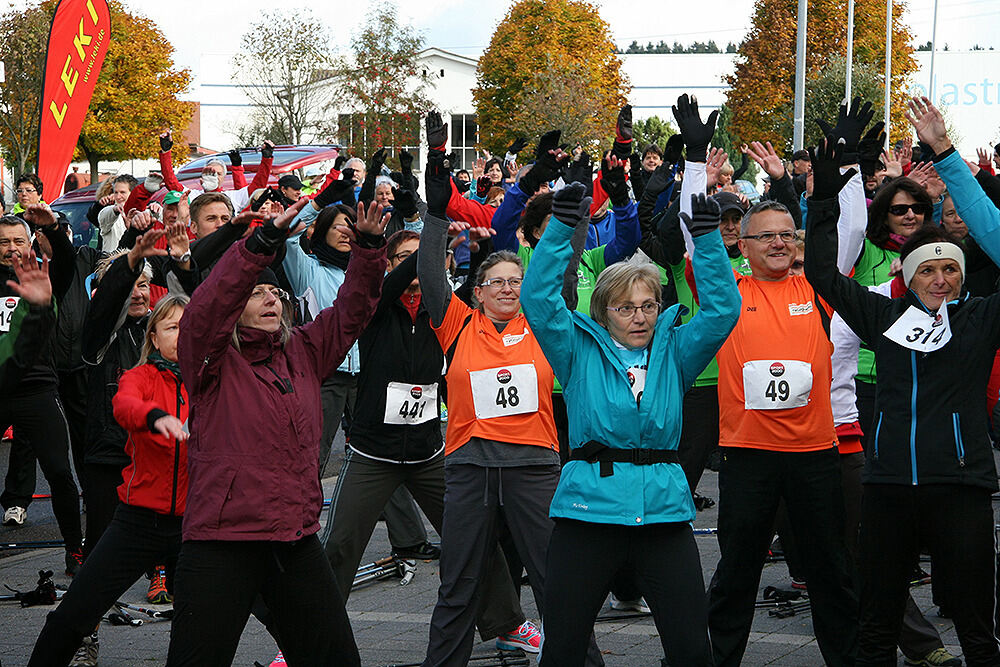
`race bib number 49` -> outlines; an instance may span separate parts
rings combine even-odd
[[[802,407],[808,405],[812,384],[811,365],[806,362],[791,360],[756,360],[747,362],[743,366],[745,408],[749,410],[772,410]]]
[[[437,383],[426,385],[417,385],[395,382],[390,382],[387,387],[384,423],[393,424],[416,425],[438,418]]]
[[[491,418],[535,412],[538,408],[537,372],[533,364],[528,363],[469,372],[474,405],[477,418]]]
[[[906,348],[920,352],[929,353],[939,349],[949,342],[952,336],[946,302],[942,305],[936,313],[927,313],[912,305],[882,334],[887,338]]]
[[[0,297],[0,332],[5,333],[10,332],[11,321],[14,311],[20,299],[19,297],[7,296],[9,297]]]

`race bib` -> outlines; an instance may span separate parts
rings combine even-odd
[[[538,408],[537,372],[533,364],[528,363],[469,372],[475,410],[477,418],[491,418],[535,412]]]
[[[744,363],[743,373],[745,408],[749,410],[772,410],[802,407],[808,405],[812,384],[811,364],[802,361],[790,360],[757,360]]]
[[[925,353],[936,351],[949,342],[952,336],[946,302],[943,302],[937,313],[929,314],[914,306],[910,306],[893,324],[890,328],[883,333],[885,337],[906,348]]]
[[[645,387],[647,372],[647,368],[635,367],[630,367],[627,372],[631,390],[638,405],[639,404]]]
[[[7,297],[0,297],[0,332],[5,333],[10,332],[11,321],[14,311],[20,299],[19,297],[9,296]]]
[[[438,417],[437,406],[438,397],[437,383],[426,385],[416,385],[397,382],[391,382],[387,385],[386,396],[386,406],[384,418],[384,424],[395,424],[414,425],[424,423]]]

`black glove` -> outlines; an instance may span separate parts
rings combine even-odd
[[[247,250],[256,254],[267,255],[273,255],[285,240],[288,234],[288,228],[280,229],[275,226],[272,220],[268,220],[261,226],[256,228],[247,240],[246,245]]]
[[[558,149],[562,130],[553,130],[542,135],[536,148],[535,161],[530,170],[522,176],[520,182],[522,191],[529,196],[534,194],[543,182],[553,180],[559,176],[564,165],[559,161],[548,151]]]
[[[251,211],[258,211],[268,200],[281,201],[280,193],[276,193],[274,189],[267,188],[264,193],[251,203]],[[274,196],[277,195],[277,198]]]
[[[512,144],[508,147],[507,152],[512,155],[516,155],[527,146],[528,142],[527,138],[519,137],[512,142]]]
[[[392,190],[394,199],[393,204],[393,208],[398,211],[406,220],[418,214],[415,197],[413,192],[407,189],[403,189],[393,188]]]
[[[481,198],[485,198],[493,186],[492,180],[489,177],[483,176],[476,181],[476,195]]]
[[[380,173],[388,154],[386,147],[380,147],[371,157],[367,166],[368,173],[373,173],[377,175]]]
[[[671,136],[667,141],[665,146],[663,159],[664,163],[672,165],[677,163],[681,159],[684,146],[684,140],[682,135],[678,133]]]
[[[617,119],[615,131],[616,137],[613,146],[612,153],[620,159],[625,160],[632,152],[633,133],[632,124],[632,110],[631,106],[627,104],[620,109]]]
[[[837,138],[831,134],[826,137],[825,142],[818,147],[810,147],[809,152],[812,165],[814,182],[812,198],[818,201],[836,198],[841,190],[858,170],[852,169],[842,175],[839,171],[846,144],[843,138]]]
[[[718,228],[721,220],[721,211],[718,202],[702,193],[691,195],[692,215],[690,216],[684,212],[680,212],[680,217],[689,231],[692,237],[695,238],[711,232]]]
[[[591,198],[585,197],[586,189],[581,183],[573,183],[553,193],[552,214],[554,218],[567,225],[575,228],[585,217],[589,217]]]
[[[879,121],[873,125],[858,143],[857,158],[862,173],[866,176],[873,176],[878,168],[886,138],[883,121]]]
[[[425,190],[428,209],[428,214],[442,220],[446,220],[446,209],[451,196],[451,180],[449,160],[442,150],[430,149],[428,153],[428,157],[425,172]]]
[[[673,114],[687,148],[686,159],[695,162],[706,162],[707,150],[713,136],[719,111],[715,110],[709,116],[706,123],[701,121],[698,105],[696,98],[683,94],[678,98],[676,106],[672,107]]]
[[[566,171],[565,180],[568,184],[574,182],[581,183],[589,187],[593,179],[593,175],[590,155],[586,151],[582,151],[576,160],[571,160]]]
[[[636,152],[634,152],[629,155],[629,169],[630,177],[632,177],[640,172],[642,168],[642,161],[641,156]]]
[[[265,142],[261,148],[261,153],[262,159],[268,159],[273,158],[273,146],[270,142]]]
[[[398,156],[400,164],[401,170],[405,175],[406,170],[412,171],[412,166],[414,158],[412,154],[405,150],[401,150]]]
[[[739,166],[735,171],[732,176],[732,181],[734,182],[740,179],[744,174],[747,170],[749,165],[749,159],[747,154],[743,152],[742,156],[742,160]]]
[[[425,123],[428,145],[431,150],[435,150],[444,151],[447,142],[448,132],[447,127],[443,122],[440,114],[436,111],[430,111],[425,119]]]
[[[452,179],[459,193],[463,195],[469,191],[471,187],[471,181],[460,180],[458,179]]]
[[[352,201],[354,198],[354,184],[350,177],[346,177],[340,180],[333,181],[317,194],[313,201],[321,209],[329,205],[339,201],[346,201],[348,195]]]
[[[669,188],[674,181],[674,175],[672,172],[672,165],[664,160],[652,173],[646,183],[644,192],[657,197]]]
[[[235,149],[229,151],[228,154],[232,166],[236,167],[242,165],[242,158],[239,150]]]
[[[172,135],[169,131],[165,136],[160,136],[159,139],[161,151],[165,153],[171,151],[173,146]]]
[[[832,127],[824,119],[815,119],[825,137],[833,135],[835,139],[844,139],[845,144],[843,153],[850,157],[855,155],[858,151],[859,142],[862,134],[874,115],[871,102],[867,102],[862,106],[860,97],[855,97],[848,108],[846,102],[840,105],[837,120],[836,126]]]
[[[628,188],[626,183],[625,176],[624,167],[620,165],[614,168],[609,168],[607,161],[605,161],[602,170],[602,176],[600,182],[601,186],[609,196],[614,207],[618,208],[626,206],[629,202]]]

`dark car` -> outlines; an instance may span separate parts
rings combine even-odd
[[[97,231],[87,218],[87,213],[95,201],[95,193],[100,184],[93,184],[62,195],[51,204],[51,208],[64,214],[72,226],[74,235],[74,245],[78,246],[90,244],[96,246],[98,235]],[[275,147],[269,185],[275,186],[282,175],[321,162],[334,160],[345,147],[336,145],[284,145]],[[217,153],[195,159],[175,169],[176,177],[186,189],[201,189],[199,180],[202,170],[209,161],[217,159],[227,165],[227,174],[222,183],[222,190],[232,189],[229,153]],[[240,149],[247,182],[251,182],[261,159],[259,148]],[[150,199],[156,202],[162,201],[167,192],[164,187]],[[140,184],[145,179],[139,177]]]

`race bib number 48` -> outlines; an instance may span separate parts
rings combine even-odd
[[[537,372],[533,364],[528,363],[469,372],[474,405],[477,418],[491,418],[535,412],[538,408]]]
[[[426,385],[417,385],[395,382],[390,382],[387,387],[384,423],[392,424],[416,425],[438,418],[437,383]]]
[[[811,363],[793,360],[757,360],[746,362],[743,366],[745,408],[749,410],[772,410],[802,407],[808,405],[812,384]]]
[[[20,299],[19,297],[7,296],[9,297],[0,297],[0,332],[5,333],[10,332],[11,320],[14,311]]]

